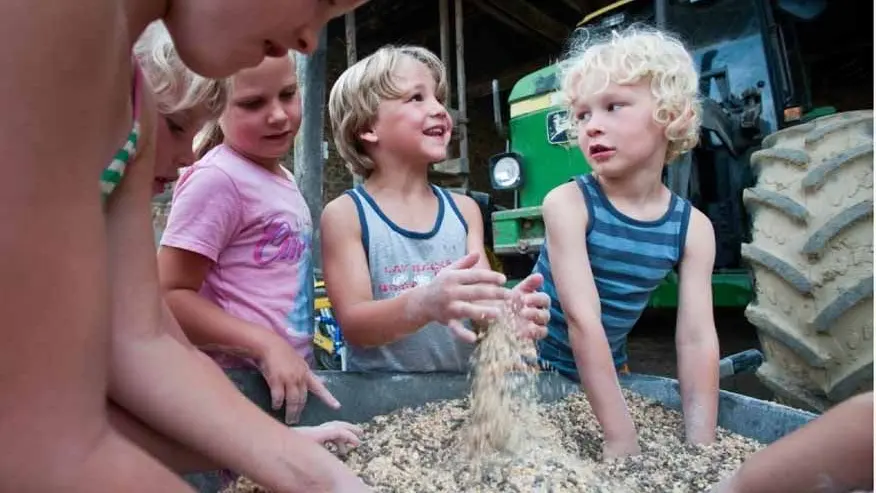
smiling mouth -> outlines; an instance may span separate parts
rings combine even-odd
[[[423,131],[423,134],[432,137],[443,137],[447,130],[446,126],[441,125],[430,127]]]

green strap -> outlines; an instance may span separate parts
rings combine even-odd
[[[139,122],[135,122],[132,130],[128,137],[124,146],[117,152],[109,166],[104,169],[100,178],[100,186],[104,202],[110,196],[122,180],[126,169],[132,158],[136,154],[140,131],[140,127]]]

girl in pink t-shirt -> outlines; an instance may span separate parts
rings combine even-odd
[[[285,400],[287,423],[297,422],[309,389],[334,408],[340,405],[312,373],[313,289],[313,269],[311,243],[313,228],[310,212],[292,176],[279,162],[288,152],[301,123],[301,102],[297,87],[294,59],[290,56],[278,58],[266,57],[260,65],[236,73],[229,81],[228,101],[222,115],[207,136],[201,159],[183,173],[175,189],[170,212],[158,256],[161,282],[167,303],[188,337],[225,368],[253,366],[261,370],[270,388],[274,409],[279,409]]]

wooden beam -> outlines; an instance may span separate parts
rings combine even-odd
[[[450,57],[450,0],[438,0],[438,27],[441,39],[441,61],[444,62],[444,77],[447,81],[447,97],[453,94],[450,75],[452,72],[450,69],[451,62]]]
[[[486,0],[471,0],[469,1],[482,11],[496,20],[504,24],[513,30],[523,35],[531,38],[539,42],[549,49],[555,49],[557,44],[540,35],[528,26],[525,22],[521,22],[509,16],[503,11],[496,8]]]
[[[355,64],[358,60],[357,47],[357,39],[356,30],[355,11],[353,10],[345,14],[345,28],[346,46],[347,66],[349,67]],[[363,179],[359,175],[353,174],[352,179],[354,187],[362,183]]]
[[[350,11],[345,14],[345,31],[346,43],[347,65],[349,67],[356,63],[357,59],[356,30],[355,11]]]
[[[313,54],[308,56],[296,54],[297,72],[300,90],[302,94],[302,118],[294,149],[294,173],[297,184],[310,210],[313,228],[312,242],[314,267],[321,268],[319,222],[323,207],[323,168],[325,156],[323,146],[324,112],[326,87],[327,34],[325,26],[320,33],[318,46]]]
[[[456,48],[456,58],[457,90],[459,119],[458,129],[459,137],[459,157],[462,163],[468,163],[468,125],[466,95],[466,82],[464,48],[463,9],[463,4],[462,0],[455,0],[454,8],[455,20]],[[467,180],[464,186],[467,186]]]
[[[502,12],[508,17],[523,25],[549,40],[557,44],[563,44],[571,31],[567,26],[551,17],[525,0],[477,0],[490,5],[494,8]]]

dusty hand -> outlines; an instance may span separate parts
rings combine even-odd
[[[259,361],[259,368],[270,389],[273,409],[277,410],[285,403],[285,423],[290,424],[298,422],[301,413],[305,405],[308,391],[312,392],[330,407],[334,409],[340,408],[340,404],[311,370],[306,361],[285,341],[279,340],[266,350],[263,357]]]
[[[636,437],[634,435],[630,438],[619,440],[606,440],[603,444],[603,459],[609,459],[618,458],[633,455],[637,455],[641,453],[641,450]]]
[[[549,308],[550,304],[550,297],[545,293],[537,291],[543,282],[543,276],[539,274],[532,274],[516,285],[512,290],[515,304],[520,304],[518,330],[518,336],[525,338],[535,340],[543,338],[547,335],[546,325],[550,318]]]
[[[332,443],[338,448],[339,453],[345,454],[351,449],[360,445],[360,438],[363,432],[361,428],[353,424],[341,421],[327,422],[315,427],[299,427],[294,429],[319,444]]]
[[[711,488],[707,493],[738,493],[740,490],[736,486],[736,473],[734,472],[733,474],[724,478],[718,483]]]
[[[499,306],[492,304],[478,304],[484,301],[507,300],[511,295],[511,291],[503,287],[505,276],[491,270],[473,267],[478,263],[480,254],[474,251],[442,269],[430,283],[418,288],[417,295],[412,301],[412,309],[424,311],[430,319],[449,326],[457,336],[469,342],[476,341],[476,335],[463,325],[462,320],[469,319],[482,321],[495,319],[499,314]]]

